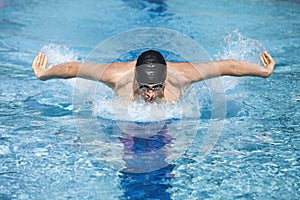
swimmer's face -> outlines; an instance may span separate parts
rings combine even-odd
[[[140,84],[139,87],[139,93],[144,99],[146,103],[152,103],[158,98],[163,98],[164,90],[164,85],[162,84]]]

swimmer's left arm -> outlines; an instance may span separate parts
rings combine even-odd
[[[261,67],[260,65],[247,62],[243,61],[233,60],[228,60],[212,62],[200,63],[183,63],[173,64],[181,74],[185,77],[188,82],[195,82],[215,77],[227,75],[232,76],[252,76],[263,77],[265,78],[270,76],[274,70],[275,62],[271,56],[266,50],[261,54],[260,59],[264,67]]]
[[[226,63],[218,63],[221,75],[238,76],[254,76],[266,78],[270,76],[272,73],[276,64],[274,60],[271,56],[267,51],[265,51],[261,54],[260,58],[261,62],[262,63],[264,67],[261,67],[260,65],[247,62],[243,61],[234,60],[224,61]]]

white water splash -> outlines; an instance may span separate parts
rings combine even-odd
[[[93,111],[94,115],[109,119],[118,120],[144,122],[151,122],[160,121],[168,119],[196,118],[200,117],[199,109],[199,105],[195,101],[191,101],[195,99],[195,96],[188,95],[181,100],[174,103],[159,103],[155,102],[152,104],[146,104],[142,99],[132,102],[127,102],[120,98],[116,97],[109,99],[105,98],[101,99],[95,99]],[[188,98],[190,101],[187,101]]]
[[[230,33],[224,37],[223,42],[224,40],[224,46],[221,51],[218,51],[216,55],[214,57],[218,60],[224,60],[231,59],[247,61],[251,63],[260,64],[260,55],[265,49],[265,48],[261,42],[257,40],[247,37],[246,37],[237,29]],[[224,83],[225,91],[234,89],[241,79],[240,79],[236,77],[222,77],[223,83]]]
[[[76,54],[68,47],[63,45],[60,45],[52,43],[51,44],[45,45],[42,49],[42,50],[48,58],[49,65],[50,64],[55,64],[55,65],[66,62],[74,61],[78,60],[78,58]]]
[[[68,46],[55,44],[56,43],[50,43],[52,44],[45,45],[42,49],[41,51],[48,57],[48,65],[45,67],[47,68],[51,65],[49,64],[53,64],[55,65],[67,62],[76,61],[78,60],[78,57]],[[60,82],[64,82],[63,83],[72,85],[74,88],[75,84],[76,78],[75,79],[71,79],[65,80],[61,79]]]
[[[257,40],[243,36],[237,29],[230,33],[224,37],[223,42],[224,40],[224,46],[222,50],[223,51],[218,51],[216,55],[214,56],[217,60],[234,59],[247,61],[253,63],[259,64],[260,62],[259,57],[261,53],[265,48],[261,42]]]

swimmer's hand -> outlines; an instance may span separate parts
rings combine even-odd
[[[274,69],[275,65],[276,64],[274,60],[271,56],[267,51],[265,51],[261,54],[260,59],[266,71],[266,73],[265,77],[267,77],[271,75]]]
[[[46,74],[47,70],[51,69],[54,65],[52,64],[46,69],[47,64],[48,62],[48,58],[43,54],[45,53],[40,52],[35,58],[32,64],[32,69],[38,79],[39,78],[41,80],[46,80],[47,78]]]

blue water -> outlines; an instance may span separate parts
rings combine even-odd
[[[25,1],[1,0],[0,6],[0,199],[275,199],[300,199],[300,130],[299,119],[300,85],[299,81],[300,67],[300,1],[230,1],[130,0],[108,1],[41,1],[35,0]],[[76,100],[78,94],[89,96],[88,90],[80,94],[80,83],[85,88],[87,82],[53,80],[44,82],[37,80],[31,70],[31,64],[35,55],[42,49],[46,51],[51,61],[55,63],[76,60],[106,59],[90,57],[94,48],[115,35],[144,27],[161,28],[185,35],[203,47],[212,60],[235,58],[257,63],[260,50],[267,49],[277,62],[275,71],[269,79],[249,77],[219,79],[224,85],[225,100],[213,95],[207,86],[210,82],[194,84],[187,92],[187,96],[177,104],[155,108],[165,109],[161,120],[152,121],[141,119],[137,122],[132,120],[140,116],[138,111],[143,110],[146,118],[147,111],[156,112],[153,108],[136,104],[126,107],[131,114],[126,122],[126,114],[114,115],[122,105],[110,90],[100,83],[95,86],[97,93],[85,102]],[[214,100],[227,107],[224,119],[214,116]],[[131,60],[138,51],[130,51],[115,60]],[[164,55],[171,60],[181,60],[172,53],[164,50]]]

